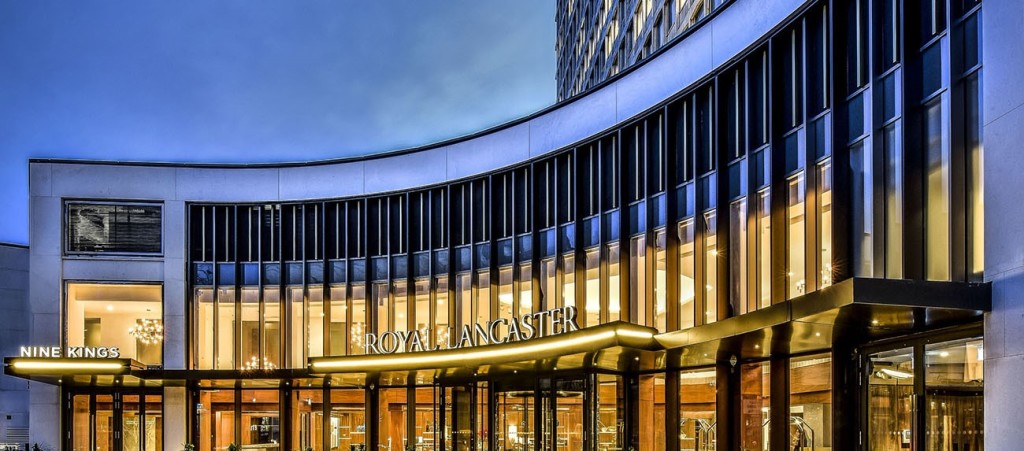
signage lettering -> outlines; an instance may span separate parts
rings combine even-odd
[[[431,333],[428,328],[417,331],[386,331],[379,334],[367,333],[364,341],[366,354],[389,354],[405,352],[418,352],[428,350],[455,349],[492,344],[501,344],[557,335],[573,331],[580,330],[577,320],[577,308],[569,306],[508,319],[502,318],[484,324],[464,325],[457,331],[451,331],[447,343],[438,343],[431,349],[426,344]]]
[[[65,350],[58,346],[20,346],[20,357],[43,358],[120,358],[120,352],[118,347],[67,347]]]

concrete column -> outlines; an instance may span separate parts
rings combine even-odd
[[[1024,370],[1024,238],[1024,209],[1021,204],[1024,181],[1020,176],[1024,171],[1024,91],[1020,87],[1024,74],[1024,46],[1019,45],[1024,28],[1024,3],[1017,0],[986,0],[982,6],[983,82],[983,118],[985,230],[985,279],[992,282],[992,312],[985,317],[985,449],[1018,449],[1024,441],[1024,428],[1020,427],[1020,419],[1024,417],[1024,391],[1020,390],[1020,380]]]
[[[184,445],[188,440],[186,433],[187,429],[188,409],[186,398],[186,391],[185,387],[165,387],[163,394],[163,451],[181,451]]]

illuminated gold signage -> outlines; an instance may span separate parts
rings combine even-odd
[[[446,334],[447,339],[430,348],[429,343],[429,329],[414,331],[387,331],[379,334],[369,333],[365,335],[365,354],[387,354],[447,349],[455,349],[492,344],[500,344],[558,335],[563,333],[580,330],[577,320],[577,309],[571,306],[527,314],[517,318],[501,318],[484,324],[464,325],[456,333]]]
[[[20,346],[20,357],[39,358],[120,358],[120,352],[118,347],[74,347],[70,346],[63,349],[58,346]]]

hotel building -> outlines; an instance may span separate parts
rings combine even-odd
[[[1024,139],[1024,95],[1020,91],[1022,3],[1009,0],[737,0],[716,3],[671,40],[579,94],[538,113],[467,137],[418,148],[354,159],[286,164],[219,165],[40,160],[30,161],[29,335],[5,363],[5,374],[30,379],[30,440],[52,450],[227,450],[234,444],[245,450],[955,450],[1012,449],[1024,439],[1019,375],[1024,369],[1024,337],[1017,291],[1024,265],[1019,197],[1024,160],[1013,148]],[[627,11],[645,2],[558,2],[560,47],[576,37],[564,28],[602,11]],[[559,77],[573,58],[560,56]]]

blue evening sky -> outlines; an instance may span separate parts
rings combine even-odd
[[[0,0],[0,212],[0,241],[28,243],[27,160],[31,158],[72,158],[114,160],[235,163],[315,160],[360,155],[420,145],[477,131],[536,111],[555,101],[554,0],[481,1],[477,0],[191,0],[154,2],[133,0]]]

